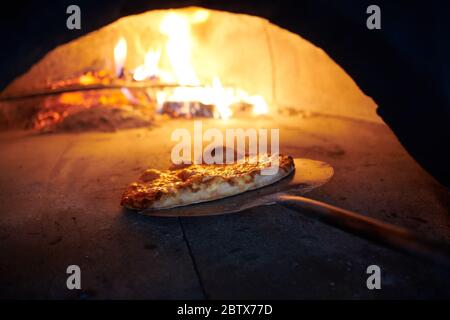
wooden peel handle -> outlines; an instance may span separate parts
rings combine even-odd
[[[444,263],[450,266],[450,246],[449,244],[429,239],[403,228],[347,210],[343,209],[314,200],[298,196],[284,194],[279,195],[277,203],[285,207],[307,214],[312,217],[337,228],[376,242],[385,246],[441,263]]]

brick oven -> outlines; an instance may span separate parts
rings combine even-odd
[[[450,239],[450,207],[448,159],[443,140],[448,136],[448,73],[439,74],[434,64],[423,62],[420,49],[413,50],[415,43],[394,37],[405,31],[392,22],[400,8],[386,3],[385,29],[370,31],[365,26],[367,4],[332,4],[322,11],[319,1],[288,2],[284,4],[223,1],[116,1],[80,2],[81,30],[66,29],[66,2],[44,8],[31,1],[10,10],[18,14],[18,21],[6,18],[4,31],[18,30],[6,45],[15,46],[17,53],[7,50],[7,62],[1,77],[0,110],[0,209],[0,296],[7,298],[81,299],[148,298],[152,299],[317,298],[449,298],[450,280],[446,263],[433,258],[435,251],[446,256]],[[319,220],[297,208],[276,203],[219,215],[212,208],[197,217],[176,216],[158,218],[121,209],[119,200],[125,186],[146,168],[164,169],[170,165],[174,129],[194,130],[195,121],[201,121],[204,130],[251,129],[279,129],[280,152],[296,158],[325,162],[335,173],[328,182],[303,196],[355,215],[356,221],[344,216]],[[382,291],[365,289],[368,266],[379,265],[386,276]],[[75,264],[83,270],[83,289],[66,290],[66,267]],[[437,51],[434,63],[445,65],[444,44]],[[44,22],[31,32],[38,15]],[[393,249],[407,247],[409,255]],[[439,9],[431,5],[431,13],[439,15]]]

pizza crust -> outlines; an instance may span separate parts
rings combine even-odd
[[[122,196],[121,205],[131,209],[166,209],[225,198],[272,184],[289,175],[294,169],[294,162],[291,156],[277,155],[260,155],[259,158],[246,157],[242,163],[228,164],[198,164],[177,166],[169,170],[160,171],[153,169],[146,170],[141,176],[138,181],[130,184]],[[279,157],[279,169],[277,173],[272,175],[262,175],[261,170],[270,167],[273,157]]]

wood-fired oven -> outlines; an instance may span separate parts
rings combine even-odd
[[[258,207],[227,215],[200,217],[149,217],[126,211],[119,204],[124,187],[146,168],[164,169],[170,165],[174,129],[194,130],[194,121],[201,121],[204,129],[279,129],[280,153],[326,162],[335,169],[333,178],[326,184],[308,193],[307,197],[406,229],[443,244],[450,241],[448,174],[443,164],[448,156],[436,148],[438,139],[429,144],[413,128],[422,117],[424,137],[445,132],[441,124],[450,124],[440,112],[445,109],[443,91],[434,85],[434,95],[419,81],[430,75],[421,69],[419,53],[413,55],[406,44],[392,56],[392,47],[371,55],[375,46],[385,44],[395,6],[386,4],[385,30],[368,30],[365,26],[366,12],[345,4],[339,10],[304,1],[282,4],[218,1],[153,1],[80,3],[81,30],[66,29],[65,1],[36,13],[62,17],[40,23],[42,31],[26,34],[35,19],[29,15],[34,6],[23,9],[29,25],[16,29],[25,42],[4,69],[0,99],[0,296],[34,298],[385,298],[450,297],[450,284],[446,264],[423,261],[342,231],[279,204]],[[369,291],[365,286],[368,265],[380,265],[386,277],[381,291]],[[83,290],[66,290],[66,267],[75,264],[83,270]],[[436,108],[419,111],[426,95]]]

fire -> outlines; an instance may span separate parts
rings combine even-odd
[[[127,54],[127,44],[126,40],[122,37],[118,42],[115,47],[114,50],[115,72],[116,76],[118,77],[122,77],[126,58]]]
[[[145,54],[144,64],[137,67],[134,72],[133,77],[134,81],[141,81],[155,77],[156,78],[160,73],[158,68],[159,58],[160,60],[161,50],[150,50]]]
[[[170,61],[177,83],[181,85],[199,85],[200,83],[194,70],[191,64],[191,36],[190,23],[187,17],[173,13],[169,13],[163,20],[160,26],[160,31],[168,37],[165,49]]]
[[[164,106],[169,105],[173,108],[178,108],[178,114],[192,115],[191,109],[199,108],[199,106],[214,107],[212,114],[216,119],[228,120],[233,114],[233,108],[240,105],[251,105],[253,115],[260,115],[268,113],[269,109],[263,97],[259,95],[251,95],[243,90],[223,86],[218,76],[214,77],[209,84],[201,82],[191,62],[194,43],[191,28],[192,24],[203,23],[209,18],[208,10],[201,9],[188,16],[171,12],[164,16],[160,25],[160,32],[166,36],[167,40],[163,49],[149,49],[145,55],[144,63],[135,68],[132,75],[134,81],[145,81],[152,80],[164,87],[164,84],[173,84],[156,92],[156,101],[159,112],[164,112]],[[127,44],[125,39],[121,38],[114,48],[114,55],[116,71],[116,76],[122,77],[124,73],[124,68],[127,52]],[[171,70],[164,70],[159,67],[160,58],[164,53],[170,61]]]
[[[209,17],[210,13],[208,10],[202,9],[197,9],[192,15],[190,21],[193,23],[202,23],[206,21]]]

